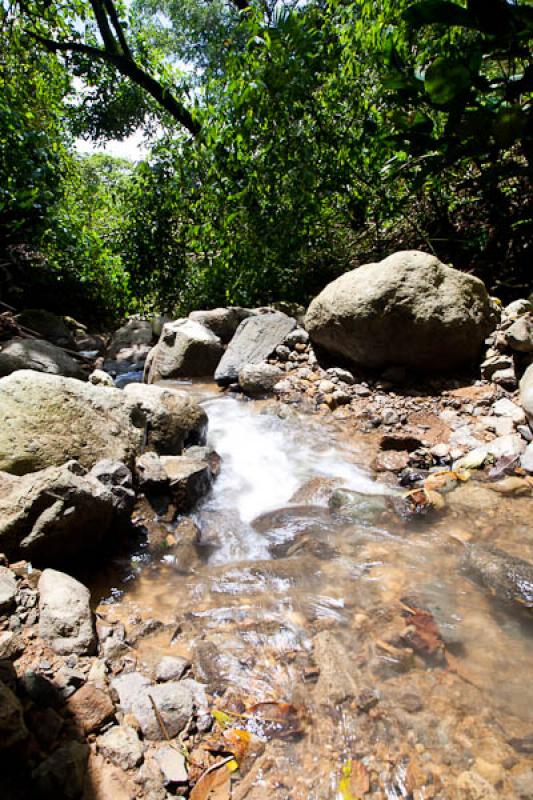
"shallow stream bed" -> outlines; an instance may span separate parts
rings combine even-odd
[[[173,526],[161,523],[168,544],[158,548],[144,542],[130,558],[117,560],[92,588],[100,600],[99,612],[131,626],[152,618],[165,624],[136,643],[139,668],[152,669],[163,654],[185,655],[218,708],[241,713],[241,724],[265,740],[265,751],[243,768],[244,775],[234,783],[233,797],[254,800],[351,800],[355,798],[533,798],[533,625],[527,612],[500,604],[466,574],[459,563],[471,543],[491,544],[533,562],[531,498],[501,496],[473,480],[446,495],[446,510],[434,517],[406,522],[386,508],[383,497],[391,488],[376,482],[364,466],[370,460],[367,440],[347,435],[341,421],[330,422],[272,403],[247,402],[218,394],[210,387],[190,387],[202,396],[209,418],[209,442],[222,458],[221,471],[210,494],[192,516],[201,533],[197,546],[173,540]],[[293,704],[298,725],[264,726],[245,710],[265,701]],[[327,502],[335,487],[346,487],[363,495],[359,512],[351,516],[331,512]]]

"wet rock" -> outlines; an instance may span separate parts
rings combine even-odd
[[[0,752],[5,749],[13,746],[24,740],[27,736],[27,730],[24,721],[22,707],[17,697],[4,683],[0,681]]]
[[[69,378],[24,370],[0,379],[0,415],[2,422],[0,429],[0,469],[20,475],[48,467],[61,465],[74,457],[88,470],[102,458],[111,458],[132,465],[135,453],[141,450],[146,420],[127,403],[125,394],[120,390],[96,386]]]
[[[449,370],[475,362],[479,356],[484,340],[494,325],[493,314],[488,294],[483,283],[477,279],[444,265],[436,257],[417,251],[398,252],[377,264],[368,264],[346,273],[327,286],[311,304],[306,314],[305,325],[313,342],[332,356],[341,357],[356,365],[372,368],[400,365],[426,371]]]
[[[277,346],[283,343],[286,337],[295,327],[296,323],[293,319],[279,312],[250,317],[241,323],[220,362],[215,372],[215,380],[222,385],[228,385],[237,380],[241,369],[246,365],[262,363],[274,352]]]
[[[224,347],[219,337],[206,327],[191,319],[180,319],[165,324],[158,343],[150,354],[147,377],[147,383],[154,383],[162,379],[181,377],[209,377],[213,375],[224,352]]]
[[[67,655],[73,653],[84,655],[94,652],[96,644],[96,638],[92,613],[90,606],[90,592],[84,585],[70,576],[52,569],[44,569],[38,584],[40,596],[39,609],[40,613],[39,626],[39,634],[51,647],[56,653]]]
[[[106,372],[100,369],[95,369],[89,376],[88,380],[92,385],[105,387],[114,388],[115,384],[112,377]]]
[[[77,724],[86,735],[99,730],[103,725],[114,717],[115,709],[110,697],[107,692],[87,682],[69,698],[67,706],[69,712],[74,718]]]
[[[147,419],[145,449],[154,450],[162,455],[174,455],[180,453],[186,445],[200,444],[204,443],[207,426],[207,414],[196,400],[186,393],[157,386],[150,386],[133,382],[123,389],[128,401]]]
[[[160,461],[168,479],[168,490],[178,513],[191,510],[203,496],[207,494],[217,471],[213,469],[213,462],[209,456],[211,451],[204,448],[190,448],[181,456],[162,456]]]
[[[29,339],[16,337],[0,344],[0,376],[6,376],[18,370],[34,370],[38,372],[81,379],[85,378],[85,373],[80,362],[71,356],[62,349],[45,340],[37,339]]]
[[[155,675],[157,682],[163,682],[171,680],[178,680],[183,676],[189,665],[187,659],[177,656],[163,656],[158,665],[157,666]]]
[[[313,638],[313,658],[319,670],[319,677],[313,692],[318,704],[335,705],[358,696],[360,689],[356,680],[356,669],[350,672],[349,667],[353,662],[335,636],[328,631],[322,631]]]
[[[484,547],[477,545],[469,545],[462,559],[461,565],[465,572],[484,587],[494,596],[505,602],[529,609],[533,608],[533,564],[509,554],[495,547]]]
[[[269,364],[264,363],[262,364],[253,364],[245,365],[239,372],[238,379],[239,385],[243,392],[251,396],[259,396],[271,393],[282,375],[282,371],[279,367]]]
[[[84,551],[91,550],[111,532],[113,519],[128,519],[131,508],[131,496],[124,504],[104,485],[91,474],[86,474],[78,462],[71,462],[59,467],[52,467],[19,477],[0,472],[0,548],[10,556],[52,561],[63,560]]]
[[[71,741],[61,746],[39,765],[33,773],[33,781],[39,795],[49,798],[64,798],[64,800],[78,800],[83,790],[89,752],[88,745],[75,741]]]
[[[505,332],[506,339],[509,346],[512,350],[523,353],[533,353],[533,314],[527,313],[518,318]]]
[[[184,757],[177,749],[166,745],[158,747],[154,754],[154,757],[162,773],[165,784],[185,783],[189,780]]]
[[[143,759],[144,748],[135,729],[126,725],[119,725],[111,728],[97,739],[97,743],[98,751],[107,759],[124,770],[133,769],[139,765]]]
[[[520,401],[528,418],[530,426],[533,427],[533,363],[526,370],[520,382]]]
[[[227,307],[225,308],[218,308],[205,311],[194,311],[189,314],[189,319],[204,326],[217,336],[226,345],[234,335],[241,322],[248,317],[253,315],[253,311],[249,309],[238,307]]]
[[[345,489],[337,489],[332,493],[329,503],[330,510],[336,513],[349,518],[355,521],[372,524],[377,521],[382,514],[388,509],[387,495],[371,494],[365,494]]]
[[[14,606],[17,590],[17,585],[16,578],[13,572],[4,566],[0,566],[0,613],[3,614],[10,610]],[[0,546],[2,543],[0,533]],[[2,546],[4,550],[6,549]]]

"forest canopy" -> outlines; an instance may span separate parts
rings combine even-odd
[[[177,0],[1,2],[0,35],[0,292],[15,306],[69,304],[84,319],[101,320],[151,308],[176,311],[234,303],[249,305],[281,300],[304,303],[329,280],[356,265],[381,258],[399,248],[420,248],[483,278],[503,300],[528,293],[532,217],[531,190],[533,65],[531,55],[533,9],[528,2],[420,0],[311,0],[304,2]],[[79,137],[101,143],[141,129],[151,143],[149,155],[134,164],[102,155],[80,156],[74,143]]]

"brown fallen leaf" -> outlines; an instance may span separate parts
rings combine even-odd
[[[226,762],[222,762],[222,765],[214,769],[212,768],[202,775],[192,790],[190,796],[190,800],[230,800],[231,796],[231,783],[230,772],[226,766]]]
[[[407,619],[408,627],[402,636],[403,640],[419,654],[432,656],[438,653],[442,653],[444,646],[439,630],[431,613],[425,610],[402,603],[403,612]]]
[[[292,736],[298,736],[303,732],[301,716],[297,708],[291,704],[271,701],[255,704],[247,709],[248,714],[252,716],[260,725],[265,736],[272,738],[286,738]]]

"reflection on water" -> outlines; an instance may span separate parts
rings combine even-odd
[[[531,755],[516,751],[510,740],[526,740],[533,733],[533,638],[529,618],[499,605],[460,571],[459,563],[466,540],[490,542],[532,560],[529,498],[490,498],[484,486],[469,494],[447,495],[447,512],[432,522],[405,523],[379,511],[350,519],[330,514],[326,500],[333,487],[344,486],[369,495],[388,492],[357,465],[364,457],[359,444],[320,419],[295,416],[281,420],[270,408],[229,398],[208,396],[205,404],[210,420],[210,442],[222,457],[222,470],[211,494],[193,516],[200,530],[200,547],[184,569],[180,543],[155,556],[148,547],[136,554],[121,592],[108,588],[105,593],[114,613],[128,623],[137,618],[155,617],[169,626],[137,643],[141,660],[149,668],[165,653],[189,656],[214,697],[236,694],[247,704],[268,700],[292,702],[306,709],[306,735],[294,742],[269,742],[262,764],[244,780],[239,797],[307,800],[336,798],[341,765],[348,759],[359,759],[370,777],[369,796],[387,798],[456,798],[492,797],[491,786],[498,786],[498,797],[517,797],[513,781]],[[428,611],[442,640],[431,659],[423,647],[406,647],[411,608]],[[467,787],[479,778],[483,791]],[[372,703],[361,700],[371,692]]]

